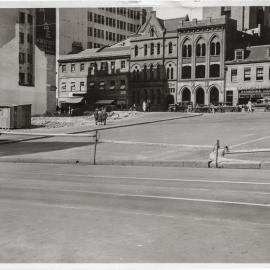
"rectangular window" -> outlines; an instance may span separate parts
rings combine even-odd
[[[84,82],[80,82],[80,91],[85,91],[85,83]]]
[[[19,84],[24,84],[25,82],[25,74],[23,73],[19,73]]]
[[[62,91],[66,91],[66,84],[67,83],[63,82],[61,84],[61,89]]]
[[[263,67],[257,67],[256,72],[256,80],[263,80]]]
[[[70,87],[71,91],[75,91],[75,82],[71,82],[71,89]]]
[[[102,70],[106,70],[106,62],[101,62],[100,70],[101,69]]]
[[[94,37],[98,36],[97,35],[97,30],[98,29],[94,28]]]
[[[94,22],[97,22],[97,14],[94,14]]]
[[[27,57],[28,59],[28,63],[31,64],[32,64],[33,60],[32,61],[33,58],[31,54],[28,54]]]
[[[33,41],[32,35],[28,34],[27,35],[27,41],[28,43],[32,43]]]
[[[32,83],[32,74],[30,73],[27,74],[28,80],[28,84],[32,85],[33,81]]]
[[[25,62],[25,53],[19,53],[19,64],[24,64]]]
[[[88,21],[92,21],[92,12],[88,12]]]
[[[124,69],[125,67],[125,60],[122,60],[121,63],[121,69]]]
[[[125,80],[121,80],[120,83],[121,86],[125,86],[126,82],[125,84]]]
[[[74,72],[75,70],[75,64],[71,64],[71,72]]]
[[[244,68],[244,81],[250,81],[251,79],[251,68]]]
[[[66,72],[66,65],[62,65],[62,72]]]
[[[232,69],[231,72],[231,82],[237,82],[237,69]]]
[[[19,12],[19,23],[23,23],[21,24],[25,23],[25,14],[23,12]]]
[[[33,22],[33,18],[32,15],[28,14],[28,22],[31,26]]]
[[[110,18],[106,17],[106,24],[108,27],[109,23],[109,19]]]
[[[101,21],[102,25],[104,25],[104,16],[102,16],[102,20]]]
[[[19,42],[20,44],[24,44],[24,33],[20,32],[19,35]]]
[[[113,60],[111,63],[111,70],[114,70],[115,68],[115,62]]]
[[[233,91],[226,91],[226,103],[230,106],[234,105],[233,104]]]
[[[85,69],[85,68],[84,64],[80,64],[80,71],[84,71]]]
[[[242,50],[237,50],[235,53],[235,59],[238,60],[243,60],[244,56],[243,58],[244,54],[244,51]]]
[[[92,27],[88,27],[88,36],[92,36]]]

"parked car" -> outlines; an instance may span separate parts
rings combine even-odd
[[[270,99],[266,98],[260,98],[262,99],[258,99],[256,102],[255,104],[254,102],[254,107],[255,109],[257,108],[261,108],[265,110],[263,111],[270,111]]]

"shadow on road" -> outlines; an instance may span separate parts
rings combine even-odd
[[[35,142],[28,141],[26,142],[20,142],[9,144],[5,144],[1,145],[0,150],[0,156],[19,155],[37,153],[44,152],[48,152],[52,151],[69,149],[79,147],[92,145],[94,143],[86,142],[61,142],[57,141],[43,142],[39,142],[35,141]]]

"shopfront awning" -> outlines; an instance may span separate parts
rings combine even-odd
[[[121,85],[120,88],[120,90],[123,90],[127,87],[125,85]]]
[[[95,105],[111,105],[116,101],[114,100],[99,100],[95,102]]]
[[[66,97],[68,98],[60,99],[59,98],[60,103],[65,104],[78,104],[83,102],[84,98],[85,97],[74,97],[76,98],[72,97]]]

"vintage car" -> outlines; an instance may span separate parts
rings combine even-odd
[[[270,111],[270,99],[266,98],[261,98],[260,100],[259,98],[253,106],[254,106],[254,109],[264,109],[264,111]]]

